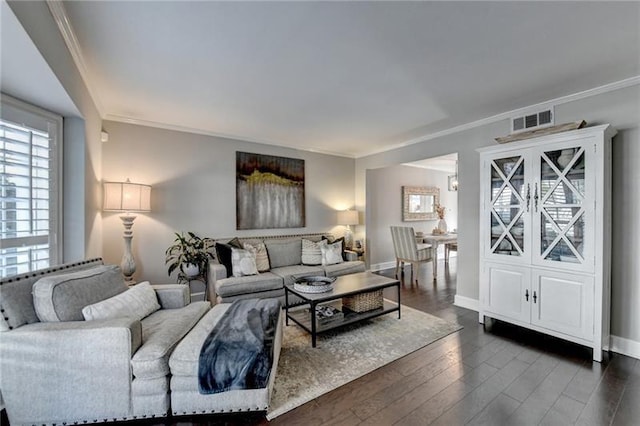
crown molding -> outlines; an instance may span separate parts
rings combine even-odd
[[[163,123],[113,114],[107,114],[102,118],[105,120],[156,128],[168,130],[215,137],[227,139],[242,142],[254,143],[292,149],[296,150],[340,157],[355,159],[354,156],[341,153],[318,149],[308,148],[302,148],[298,146],[290,145],[262,139],[250,138],[215,132],[203,129],[196,128],[167,123]]]
[[[379,150],[371,151],[366,154],[357,155],[355,159],[391,151],[412,145],[457,133],[503,120],[526,113],[534,109],[541,109],[547,107],[555,106],[610,92],[640,84],[640,76],[635,76],[630,78],[607,84],[583,91],[524,107],[502,113],[489,117],[471,122],[413,139]]]
[[[69,19],[62,0],[45,0],[50,11],[77,68],[101,118],[104,112],[103,105],[97,92],[93,87],[89,75],[88,68],[84,59],[79,43]]]

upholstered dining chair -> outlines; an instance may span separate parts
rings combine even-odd
[[[444,251],[445,257],[445,263],[448,263],[449,261],[449,256],[451,251],[455,251],[457,252],[458,245],[457,242],[453,242],[451,243],[447,243],[446,242]]]
[[[404,273],[404,263],[407,262],[411,264],[411,283],[413,283],[414,278],[414,267],[424,262],[432,262],[432,246],[429,244],[417,244],[414,229],[411,227],[391,226],[391,232],[396,258],[396,268],[395,275],[397,280],[398,276],[398,269],[401,268]],[[416,272],[416,284],[417,282],[417,270]]]

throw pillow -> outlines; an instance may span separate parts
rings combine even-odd
[[[302,264],[307,265],[322,265],[322,257],[321,246],[327,246],[327,240],[322,240],[318,242],[314,242],[306,239],[302,239],[302,249],[301,258]]]
[[[265,240],[271,268],[275,268],[296,265],[301,265],[301,238],[295,238],[297,239],[279,240]]]
[[[94,320],[109,319],[125,317],[130,317],[141,320],[160,308],[155,291],[149,282],[145,281],[133,286],[126,291],[110,298],[94,304],[86,306],[81,310],[85,320],[89,321]]]
[[[329,265],[341,263],[343,262],[342,253],[342,241],[334,243],[325,245],[320,247],[322,256],[322,265]]]
[[[243,249],[243,246],[238,237],[234,237],[225,244],[227,244],[231,246],[239,249]]]
[[[342,242],[342,249],[341,253],[342,259],[346,261],[347,259],[345,251],[344,237],[341,237],[336,239],[330,238],[328,238],[325,236],[322,237],[323,240],[327,240],[329,244],[333,244],[338,242]]]
[[[266,247],[263,242],[250,244],[251,243],[244,243],[244,249],[253,252],[255,256],[256,265],[258,272],[266,272],[270,270],[270,267],[268,255]]]
[[[232,248],[232,268],[234,277],[238,277],[250,275],[257,275],[258,273],[255,256],[251,251],[243,249]]]
[[[42,322],[83,321],[82,309],[87,305],[101,301],[126,291],[127,287],[124,281],[121,270],[117,265],[101,265],[88,269],[67,273],[46,276],[36,281],[32,287],[33,303],[38,319]]]
[[[232,270],[231,253],[232,248],[230,245],[222,243],[217,243],[215,245],[218,262],[224,266],[226,270],[226,276],[231,278],[232,274]]]

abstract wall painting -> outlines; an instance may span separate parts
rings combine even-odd
[[[305,226],[305,169],[304,160],[282,157],[241,152],[236,152],[236,226],[238,230],[253,229],[286,228],[297,228]]]

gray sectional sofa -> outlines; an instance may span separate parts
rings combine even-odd
[[[125,285],[119,266],[104,266],[101,259],[94,259],[4,279],[0,283],[0,389],[11,424],[70,424],[139,419],[180,414],[259,410],[267,410],[273,386],[282,335],[282,315],[278,318],[279,324],[275,338],[273,362],[268,386],[263,389],[229,391],[210,395],[199,395],[197,374],[198,354],[203,341],[230,305],[223,304],[212,307],[209,302],[190,302],[188,286],[177,284],[154,286],[144,282],[130,288]]]
[[[233,240],[243,246],[247,244],[255,246],[261,243],[265,244],[269,260],[269,270],[254,275],[240,276],[231,276],[228,266],[221,264],[220,256],[209,264],[208,279],[209,300],[219,303],[226,303],[237,299],[250,298],[279,298],[284,305],[284,284],[291,284],[298,278],[309,276],[320,276],[335,277],[365,271],[365,265],[363,261],[357,260],[357,254],[344,249],[344,258],[341,262],[328,265],[324,265],[316,261],[310,261],[308,256],[304,256],[302,245],[302,239],[314,242],[320,242],[323,238],[330,242],[336,241],[332,234],[322,233],[314,234],[232,238],[215,239],[217,243],[228,243]]]

